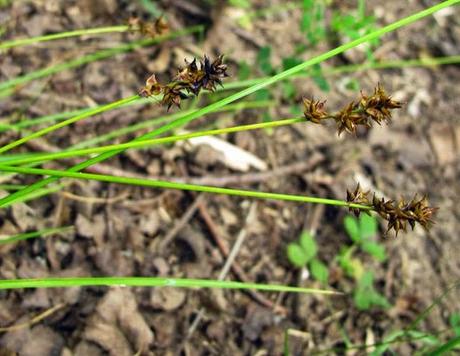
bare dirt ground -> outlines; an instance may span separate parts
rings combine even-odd
[[[301,96],[327,97],[329,108],[338,108],[359,94],[345,89],[343,80],[356,79],[367,93],[379,82],[396,98],[407,103],[389,126],[376,127],[355,137],[344,135],[338,138],[333,128],[310,124],[226,136],[227,141],[261,158],[268,165],[267,172],[244,172],[229,168],[218,153],[208,146],[171,145],[130,151],[99,165],[99,170],[127,176],[164,177],[184,177],[210,185],[223,185],[257,190],[340,198],[359,180],[388,197],[412,197],[416,192],[428,194],[431,203],[440,208],[434,228],[428,233],[420,229],[383,240],[390,258],[381,265],[362,255],[365,267],[374,273],[379,291],[392,303],[391,309],[362,312],[353,307],[352,296],[334,297],[213,290],[122,288],[81,288],[0,292],[0,328],[26,323],[25,327],[0,333],[1,355],[132,355],[138,352],[148,355],[280,355],[286,328],[298,330],[289,340],[293,355],[344,345],[341,326],[354,344],[377,341],[390,332],[404,327],[460,276],[459,239],[460,208],[455,202],[460,196],[460,100],[460,71],[457,64],[438,67],[370,70],[327,77],[332,91],[324,94],[310,78],[294,80],[299,107]],[[94,182],[68,181],[60,192],[0,211],[0,236],[55,226],[75,225],[75,231],[0,247],[0,279],[54,276],[170,276],[196,278],[217,278],[238,235],[246,236],[229,275],[229,279],[321,287],[314,281],[302,277],[286,260],[285,245],[298,237],[303,228],[316,230],[320,259],[330,266],[330,286],[350,293],[353,282],[340,273],[335,257],[348,239],[343,228],[344,209],[151,189]],[[0,102],[0,117],[34,117],[106,103],[134,94],[152,72],[169,79],[184,59],[205,53],[213,57],[224,53],[235,81],[240,60],[253,65],[261,47],[271,45],[274,67],[304,39],[299,31],[300,9],[281,11],[252,19],[252,28],[241,28],[234,19],[236,9],[219,2],[171,0],[158,2],[174,30],[199,23],[208,26],[203,41],[193,35],[90,64],[35,81]],[[121,24],[133,13],[147,14],[137,1],[16,1],[0,9],[0,23],[7,27],[2,39],[25,37],[73,29]],[[460,42],[459,11],[458,6],[385,36],[375,54],[377,60],[411,59],[420,57],[457,55]],[[0,56],[0,81],[138,37],[132,34],[115,34],[93,38],[69,39],[14,49]],[[166,113],[158,104],[125,108],[90,118],[25,145],[24,150],[52,150]],[[210,115],[191,127],[198,128],[212,122],[219,126],[258,122],[267,110],[272,118],[292,117],[278,87],[272,90],[277,106]],[[375,14],[379,27],[436,3],[432,1],[386,1],[369,2],[369,12]],[[448,317],[460,308],[458,291],[453,291],[420,324],[421,331],[434,332],[448,328]],[[324,67],[362,62],[362,52],[356,50],[327,62]],[[324,42],[302,56],[303,60],[331,48],[335,44]],[[394,347],[400,355],[412,354],[417,345],[405,342]],[[253,1],[254,10],[282,3],[282,1]],[[55,307],[48,317],[34,324],[27,324],[34,316]],[[352,2],[336,2],[330,6],[343,12],[355,6]],[[17,138],[15,133],[1,133],[0,145]],[[45,165],[61,169],[70,165],[73,160]],[[11,182],[21,184],[33,182],[33,178],[17,177]],[[202,309],[202,319],[197,326],[191,325]]]

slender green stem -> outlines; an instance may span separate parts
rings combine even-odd
[[[450,351],[456,347],[458,345],[460,345],[460,335],[459,335],[452,338],[448,341],[430,352],[429,355],[434,356],[438,356],[445,355]]]
[[[13,159],[3,162],[9,165],[13,165],[26,164],[36,162],[40,162],[57,159],[86,155],[111,151],[120,149],[124,150],[132,148],[140,148],[153,145],[165,144],[189,139],[197,137],[216,135],[252,130],[267,128],[273,128],[282,126],[291,125],[296,123],[305,122],[305,118],[290,118],[292,119],[287,119],[261,123],[237,126],[233,127],[196,132],[155,139],[124,143],[125,144],[116,144],[92,148],[71,150],[47,154],[40,154],[28,157]]]
[[[108,104],[104,104],[95,106],[76,110],[61,112],[54,114],[47,115],[40,117],[31,119],[29,118],[24,118],[19,121],[15,122],[10,122],[13,120],[4,119],[4,121],[0,123],[0,133],[9,129],[18,131],[33,126],[45,123],[50,122],[60,121],[71,117],[83,114],[92,110],[103,106]],[[130,106],[143,105],[157,101],[151,98],[140,98],[137,100],[120,106],[119,108],[122,108]]]
[[[114,183],[147,187],[193,191],[208,193],[264,199],[290,201],[321,204],[339,206],[351,208],[356,208],[364,210],[372,210],[372,208],[364,205],[351,203],[341,200],[305,196],[274,193],[226,188],[179,183],[159,180],[154,180],[138,178],[124,177],[96,174],[45,169],[22,167],[0,165],[0,171],[12,172],[37,175],[48,175],[58,177],[74,178],[78,179],[91,180]]]
[[[25,185],[9,184],[0,184],[0,190],[7,190],[5,191],[16,190],[22,189],[26,186]]]
[[[0,97],[2,92],[11,88],[28,82],[37,79],[53,74],[99,60],[103,59],[122,53],[131,51],[137,48],[143,47],[188,34],[200,31],[202,26],[195,26],[174,32],[151,39],[145,39],[126,44],[123,44],[117,47],[103,50],[93,53],[62,63],[50,66],[22,76],[16,77],[0,84]]]
[[[433,66],[454,64],[460,62],[460,56],[449,56],[445,57],[440,57],[417,59],[374,62],[369,62],[362,64],[358,64],[339,66],[331,68],[324,68],[321,73],[326,76],[352,72],[362,71],[372,69],[381,69],[400,68],[420,66]],[[83,109],[49,115],[33,119],[29,119],[14,123],[4,122],[0,122],[0,133],[10,129],[19,131],[24,128],[47,122],[52,122],[83,113],[92,109],[90,108]],[[223,91],[243,88],[263,82],[270,77],[259,77],[261,78],[250,79],[242,81],[235,81],[226,83],[225,87],[219,87],[216,91]],[[298,73],[284,80],[300,78],[311,76],[311,71],[304,73]],[[127,105],[141,105],[152,100],[148,98],[142,98],[135,102]],[[107,134],[107,139],[119,136],[116,132],[113,137]],[[177,118],[177,114],[171,114],[170,118],[174,117]],[[95,143],[104,141],[105,139],[95,141]],[[83,147],[78,144],[73,148]],[[134,132],[129,130],[127,133]]]
[[[73,226],[64,226],[66,227],[49,228],[38,231],[23,233],[8,237],[2,238],[4,237],[0,237],[0,245],[3,244],[12,243],[37,237],[58,233],[70,230],[74,228]]]
[[[329,75],[334,75],[346,73],[351,73],[373,69],[384,69],[413,67],[418,66],[425,67],[443,65],[455,64],[460,62],[460,55],[455,56],[439,57],[404,60],[398,60],[374,62],[369,62],[358,64],[345,65],[322,69],[321,74],[326,76]],[[235,81],[227,83],[223,89],[224,90],[232,90],[246,87],[264,82],[271,77],[258,77],[260,78],[249,79],[241,81]],[[307,77],[311,76],[313,70],[308,70],[302,73],[297,73],[285,79],[293,79]]]
[[[403,27],[445,8],[460,2],[460,0],[447,0],[419,12],[411,15],[366,35],[309,60],[267,79],[265,82],[254,85],[212,104],[193,113],[189,114],[170,123],[145,135],[138,137],[135,141],[149,139],[186,124],[200,117],[217,110],[235,101],[266,87],[302,71],[359,45],[380,37],[399,28]],[[0,207],[49,184],[57,180],[57,177],[48,177],[31,185],[24,189],[13,193],[1,199],[0,200]],[[101,162],[122,152],[120,149],[115,151],[103,153],[97,156],[72,167],[68,171],[73,172],[77,172],[94,164]]]
[[[147,128],[167,122],[172,121],[196,110],[185,110],[165,116],[158,117],[114,130],[106,134],[103,134],[80,142],[69,147],[69,149],[78,149],[93,146],[101,142],[107,141],[115,138],[135,132],[139,130]],[[251,109],[271,107],[275,104],[273,101],[244,101],[229,105],[218,110],[216,112],[236,111],[246,109]]]
[[[136,101],[139,97],[138,94],[130,97],[113,102],[109,104],[92,109],[84,113],[71,118],[40,130],[33,133],[27,136],[23,137],[4,146],[0,148],[0,153],[3,153],[28,141],[32,139],[40,137],[48,133],[78,121],[103,112],[114,109],[130,102]]]
[[[16,39],[11,40],[0,43],[0,50],[4,50],[10,48],[21,46],[30,45],[35,43],[49,41],[66,38],[73,37],[91,35],[96,35],[119,32],[125,32],[129,30],[129,26],[123,25],[121,26],[102,27],[98,28],[82,29],[77,30],[45,35],[36,37]]]
[[[306,293],[313,293],[329,295],[339,295],[343,293],[330,290],[307,288],[270,284],[246,283],[234,281],[224,281],[201,279],[169,278],[157,277],[73,277],[70,278],[23,279],[7,280],[0,280],[0,289],[39,288],[83,287],[92,286],[98,286],[163,287],[192,288],[209,288],[232,289],[246,290],[251,289],[263,291],[268,291]]]

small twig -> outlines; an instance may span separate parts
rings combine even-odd
[[[64,302],[59,304],[47,310],[33,318],[30,321],[19,324],[13,325],[8,327],[4,327],[0,328],[0,332],[8,332],[18,330],[29,327],[33,325],[38,323],[44,319],[50,316],[60,309],[61,309],[65,306]]]
[[[207,226],[219,249],[224,256],[224,257],[228,258],[230,252],[228,246],[222,238],[212,218],[207,211],[206,206],[202,203],[198,208],[201,216],[205,222]],[[265,297],[256,291],[248,290],[248,293],[258,302],[262,305],[271,309],[275,309],[275,312],[285,315],[287,315],[287,310],[282,307],[275,307],[275,304],[269,299]],[[249,282],[250,280],[248,276],[235,260],[231,267],[238,279],[244,282]]]
[[[173,177],[151,176],[130,172],[128,173],[124,170],[114,167],[102,164],[98,164],[87,168],[88,172],[99,174],[109,174],[119,176],[124,176],[128,175],[137,178],[142,178],[166,180],[179,183],[219,186],[225,186],[233,184],[239,184],[256,183],[266,181],[274,177],[304,172],[310,170],[324,160],[324,156],[319,153],[313,153],[307,161],[298,162],[286,165],[267,171],[254,173],[254,172],[242,174],[233,174],[225,176],[183,177]]]
[[[110,198],[91,197],[79,196],[69,192],[65,191],[60,191],[59,194],[64,197],[68,199],[74,200],[91,204],[108,204],[108,205],[116,203],[125,199],[129,196],[129,191],[125,191],[120,194],[117,196]]]
[[[235,266],[235,260],[237,255],[240,250],[243,243],[247,236],[247,229],[243,228],[240,232],[238,236],[236,241],[227,257],[227,259],[218,277],[218,280],[222,280],[225,279],[230,269]],[[190,338],[198,326],[204,315],[205,309],[201,308],[195,318],[192,322],[190,327],[188,331],[188,338]],[[249,212],[246,219],[245,226],[249,225],[252,220],[254,220],[257,204],[253,203],[250,208]],[[224,244],[222,240],[220,244]]]
[[[195,200],[188,208],[182,217],[177,221],[172,229],[168,233],[160,243],[158,247],[158,252],[161,254],[175,237],[183,228],[194,215],[199,205],[203,202],[204,196],[203,194],[200,194]]]

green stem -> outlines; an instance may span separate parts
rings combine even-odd
[[[460,62],[460,56],[448,56],[446,57],[440,57],[417,59],[374,62],[370,62],[363,64],[359,64],[347,65],[330,68],[325,68],[321,71],[323,75],[333,75],[345,73],[362,71],[372,69],[379,69],[400,68],[420,66],[431,66],[455,64]],[[4,122],[0,123],[0,133],[9,129],[19,131],[24,128],[47,122],[60,120],[71,116],[78,115],[90,110],[90,108],[83,109],[48,115],[33,119],[29,119],[14,123]],[[241,81],[235,81],[226,83],[225,87],[219,87],[216,91],[223,91],[243,88],[260,83],[266,80],[269,77],[262,77]],[[285,79],[294,79],[307,77],[312,74],[309,72],[305,73],[299,73]],[[150,98],[143,98],[135,102],[136,105],[140,105],[150,101]],[[175,118],[176,113],[169,116]],[[109,138],[118,137],[116,133],[114,136]],[[102,140],[95,142],[101,142]]]
[[[202,26],[195,26],[174,32],[151,39],[145,39],[122,45],[112,48],[103,50],[80,57],[73,60],[44,68],[22,76],[16,77],[0,84],[0,97],[2,92],[11,88],[28,82],[37,79],[69,69],[77,67],[92,62],[110,57],[124,52],[128,52],[138,48],[158,43],[184,35],[200,31]]]
[[[4,50],[10,48],[21,46],[30,45],[35,43],[49,41],[66,38],[73,37],[88,35],[95,35],[118,32],[125,32],[129,30],[128,26],[122,25],[124,26],[117,26],[83,29],[52,34],[51,34],[29,38],[24,38],[7,41],[0,43],[0,50]]]
[[[101,142],[107,141],[121,136],[135,132],[139,130],[152,127],[152,126],[162,124],[171,121],[197,110],[185,110],[176,113],[154,118],[115,130],[108,133],[100,135],[78,143],[68,148],[71,149],[78,149],[93,146]],[[247,102],[244,101],[229,105],[215,112],[236,111],[238,110],[264,108],[275,105],[273,101],[249,101]]]
[[[155,139],[132,142],[121,144],[108,145],[99,147],[83,149],[71,150],[47,154],[38,154],[30,157],[11,159],[5,162],[7,165],[15,165],[32,163],[78,156],[80,156],[117,150],[124,150],[132,148],[140,148],[153,145],[165,144],[189,139],[197,137],[216,135],[252,130],[267,128],[273,128],[282,126],[291,125],[296,123],[305,122],[305,118],[290,118],[292,119],[287,119],[269,122],[245,125],[237,126],[233,127],[196,132]]]
[[[137,100],[140,96],[136,95],[130,97],[113,102],[109,104],[92,109],[84,113],[71,118],[60,122],[56,124],[35,132],[27,136],[23,137],[4,146],[0,148],[0,153],[3,153],[28,141],[32,139],[40,137],[48,133],[78,121],[86,118],[106,111],[111,110],[133,101]]]
[[[165,181],[138,178],[124,177],[76,172],[62,171],[56,170],[0,165],[0,171],[13,172],[25,174],[42,175],[90,180],[130,185],[158,188],[182,190],[236,196],[264,199],[290,201],[321,204],[339,206],[351,208],[356,208],[364,210],[371,210],[371,207],[363,205],[351,203],[341,200],[305,196],[274,193],[215,187]]]
[[[23,185],[13,184],[0,184],[0,190],[7,190],[5,191],[16,190],[22,189],[27,186]]]
[[[136,141],[149,139],[186,124],[193,120],[219,109],[235,101],[277,82],[285,79],[312,66],[335,56],[361,44],[382,36],[399,28],[403,27],[445,8],[460,2],[460,0],[447,0],[395,22],[391,24],[350,42],[300,64],[274,76],[261,83],[257,84],[225,98],[193,113],[189,114],[147,134],[137,138]],[[50,183],[59,179],[56,177],[49,177],[31,185],[24,189],[13,193],[1,199],[0,200],[0,207],[1,207]],[[122,152],[120,149],[115,151],[103,153],[98,156],[85,161],[69,169],[70,172],[77,172],[94,164],[101,162]]]
[[[0,289],[39,288],[83,287],[92,286],[99,286],[162,287],[199,288],[209,288],[238,289],[242,290],[251,289],[265,291],[278,291],[302,293],[314,293],[332,295],[342,293],[330,290],[295,287],[281,285],[267,284],[247,283],[232,281],[224,281],[200,279],[169,278],[157,277],[73,277],[70,278],[23,279],[7,280],[0,280]]]
[[[73,226],[64,226],[66,227],[49,228],[38,231],[23,233],[8,237],[4,238],[0,238],[0,245],[3,244],[13,243],[16,242],[33,238],[62,232],[70,230],[74,228]]]
[[[460,62],[460,55],[455,56],[440,57],[417,59],[374,62],[368,62],[361,64],[357,64],[338,66],[330,68],[325,68],[321,70],[321,74],[326,75],[333,75],[346,73],[350,73],[372,69],[382,69],[401,68],[419,66],[430,66],[455,64]],[[271,77],[259,77],[259,78],[230,82],[226,84],[223,90],[232,90],[246,87],[264,82]],[[310,70],[303,73],[298,73],[284,79],[294,79],[312,76]]]

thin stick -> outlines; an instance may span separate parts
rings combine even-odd
[[[238,273],[243,271],[239,268],[236,268],[235,259],[247,235],[247,228],[241,229],[236,241],[229,254],[227,247],[225,251],[220,250],[226,257],[226,261],[218,277],[218,280],[224,280],[231,267],[240,280],[245,281],[244,276],[246,275]],[[201,308],[188,329],[187,338],[190,338],[198,326],[204,315],[205,309]],[[265,306],[269,305],[274,306],[271,301],[255,291],[248,291],[254,298]],[[250,208],[245,224],[247,226],[249,222],[253,220],[256,212],[256,205],[254,202]],[[208,224],[208,226],[213,226],[209,224],[212,220],[207,213],[203,203],[200,207],[200,211]],[[213,235],[216,239],[219,235],[217,231],[213,231]]]
[[[63,308],[65,305],[64,303],[60,303],[53,307],[36,316],[30,320],[30,321],[19,324],[13,325],[8,327],[4,327],[0,328],[0,332],[7,332],[19,330],[25,328],[30,327],[35,324],[39,323],[39,322],[53,314],[57,311]]]
[[[176,222],[174,226],[162,240],[159,245],[158,252],[161,254],[169,244],[175,237],[183,228],[186,223],[190,220],[197,210],[198,206],[202,203],[204,197],[201,193],[195,200],[187,209],[181,218]]]

